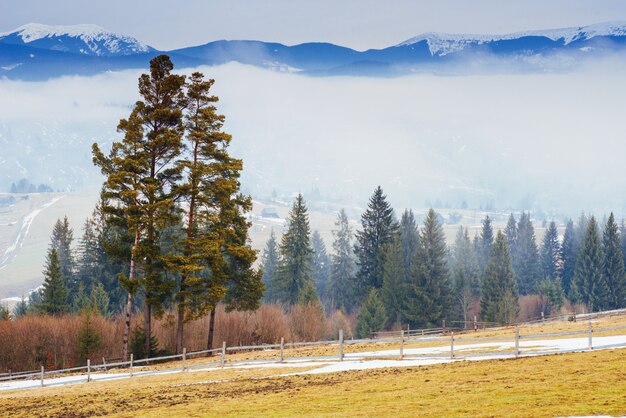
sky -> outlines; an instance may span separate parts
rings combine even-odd
[[[114,32],[133,36],[159,49],[166,50],[200,44],[219,39],[251,39],[294,44],[313,41],[331,42],[361,50],[393,45],[425,32],[474,33],[500,34],[527,30],[579,26],[606,21],[626,20],[626,0],[532,0],[518,1],[486,0],[433,0],[429,1],[403,0],[327,0],[305,1],[283,0],[183,0],[175,1],[135,0],[112,0],[93,2],[78,0],[51,1],[47,0],[0,0],[0,32],[9,31],[26,23],[65,24],[94,23]]]

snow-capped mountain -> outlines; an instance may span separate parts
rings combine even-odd
[[[36,48],[94,56],[122,56],[150,52],[154,49],[132,37],[115,34],[96,25],[88,24],[82,24],[66,26],[54,26],[35,23],[29,23],[7,33],[0,33],[0,42],[5,44],[24,45]]]
[[[501,41],[517,40],[524,38],[545,38],[565,46],[577,41],[581,42],[590,40],[597,37],[626,37],[626,22],[607,22],[581,27],[575,27],[559,29],[526,31],[502,35],[460,34],[426,33],[407,40],[397,45],[398,47],[413,45],[425,41],[428,45],[431,55],[436,56],[442,56],[463,50],[468,47],[481,45]]]
[[[576,68],[585,62],[596,60],[608,55],[621,55],[626,53],[626,22],[612,22],[573,28],[528,31],[502,35],[462,35],[435,33],[427,33],[390,47],[360,51],[328,43],[307,43],[291,46],[252,40],[220,40],[201,45],[169,51],[159,51],[133,38],[112,33],[95,25],[51,26],[36,24],[29,24],[0,35],[0,77],[27,80],[42,80],[65,75],[87,75],[133,68],[147,68],[149,59],[164,52],[170,55],[177,69],[234,62],[266,68],[275,71],[295,72],[313,76],[353,75],[370,76],[393,76],[419,72],[454,73],[513,72],[541,72],[568,71]]]

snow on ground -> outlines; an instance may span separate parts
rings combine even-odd
[[[32,211],[24,217],[19,231],[14,241],[4,252],[4,253],[0,259],[0,269],[5,268],[15,256],[18,250],[22,245],[24,240],[28,235],[32,224],[36,217],[44,210],[56,203],[64,197],[64,195],[53,198],[51,201],[46,203],[39,208]]]
[[[313,369],[291,373],[284,375],[334,373],[344,371],[400,367],[413,367],[467,360],[477,361],[501,358],[510,358],[515,345],[514,341],[493,342],[469,344],[458,341],[453,348],[456,358],[452,359],[444,355],[450,354],[450,346],[419,348],[404,348],[404,360],[399,360],[399,349],[374,351],[346,354],[343,361],[328,359],[286,359],[284,363],[255,361],[227,364],[226,368],[244,369],[257,368],[299,368],[314,367]],[[532,356],[540,354],[588,350],[588,337],[582,338],[547,339],[541,340],[521,340],[519,344],[521,356]],[[593,337],[593,349],[626,347],[626,335],[619,336]],[[0,381],[0,391],[22,389],[29,389],[41,387],[40,379],[24,380]],[[45,386],[61,386],[71,384],[84,383],[88,380],[86,373],[77,375],[49,378],[44,381]],[[91,373],[91,380],[98,381],[121,379],[131,377],[129,372],[119,373]],[[155,371],[134,370],[133,376],[139,376],[179,373],[181,368]],[[190,366],[189,372],[201,372],[220,370],[220,365],[205,365]],[[487,349],[492,351],[488,353],[472,353],[474,351]],[[506,350],[500,353],[492,350]],[[472,354],[471,358],[462,356]]]

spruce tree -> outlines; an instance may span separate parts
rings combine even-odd
[[[312,276],[316,291],[318,295],[326,301],[326,297],[330,271],[330,258],[327,253],[325,245],[318,231],[316,229],[311,236],[311,243],[313,251],[312,264]]]
[[[383,193],[382,188],[378,186],[370,199],[368,207],[361,217],[362,229],[356,233],[357,242],[354,249],[357,259],[358,270],[357,277],[356,297],[359,301],[373,288],[379,289],[382,287],[384,263],[385,246],[391,242],[392,238],[398,227],[394,219],[393,210]]]
[[[456,237],[454,247],[452,253],[451,266],[453,291],[458,309],[460,318],[464,323],[468,321],[467,315],[473,299],[480,296],[480,272],[475,252],[469,237],[468,230],[460,227]]]
[[[567,223],[563,238],[561,249],[561,257],[563,262],[562,275],[562,282],[563,290],[568,298],[572,299],[570,290],[575,272],[578,249],[579,246],[576,240],[576,234],[573,221],[570,219]]]
[[[58,218],[54,225],[51,236],[51,242],[50,247],[55,249],[57,252],[63,276],[66,281],[65,285],[68,293],[68,301],[71,300],[74,294],[78,289],[78,284],[75,279],[74,275],[75,267],[75,262],[71,246],[73,241],[73,230],[70,226],[66,215],[62,220]]]
[[[85,361],[91,357],[102,345],[102,336],[94,324],[94,317],[95,313],[93,309],[87,307],[82,310],[81,317],[81,324],[77,335],[79,344],[78,351],[82,361]]]
[[[110,307],[109,309],[110,301],[109,296],[106,291],[102,283],[98,282],[95,286],[93,286],[90,293],[90,297],[93,309],[100,315],[106,318],[110,316]]]
[[[503,233],[499,231],[496,237],[491,255],[485,270],[481,295],[481,316],[484,321],[503,323],[511,323],[515,318],[519,311],[518,296],[518,292],[512,265],[511,257],[509,252],[507,240]]]
[[[27,314],[29,310],[29,304],[24,296],[22,296],[21,300],[18,302],[14,308],[13,312],[13,316],[16,320],[17,319]]]
[[[433,327],[440,326],[443,320],[452,317],[452,299],[449,274],[447,263],[447,251],[443,229],[434,210],[430,209],[425,219],[420,238],[421,246],[420,251],[417,251],[406,294],[406,303],[401,307],[403,316],[412,325],[422,327]]]
[[[339,309],[346,313],[351,312],[355,306],[354,287],[356,269],[352,246],[352,241],[353,233],[345,210],[341,209],[335,222],[336,229],[332,231],[334,239],[332,246],[334,254],[331,257],[331,268],[327,299],[330,310]]]
[[[618,309],[626,306],[626,276],[623,255],[621,249],[620,235],[618,231],[618,226],[614,218],[613,213],[611,213],[606,224],[603,235],[603,248],[605,273],[610,294],[610,300],[608,306],[609,309]]]
[[[382,330],[387,320],[384,306],[379,296],[379,293],[377,289],[372,288],[369,292],[361,307],[358,322],[356,328],[356,334],[357,338],[369,338],[372,333]]]
[[[92,218],[88,218],[85,222],[83,228],[83,234],[79,242],[78,249],[78,255],[76,265],[76,280],[80,288],[81,284],[86,291],[91,291],[94,284],[98,282],[103,273],[103,268],[101,264],[102,260],[102,249],[97,234],[95,222]]]
[[[523,212],[518,223],[518,237],[516,245],[516,252],[512,254],[513,266],[517,280],[519,292],[523,295],[534,293],[540,276],[538,250],[536,245],[534,228],[530,218],[530,214]]]
[[[418,230],[413,211],[407,209],[402,215],[398,231],[400,236],[401,241],[404,270],[405,277],[411,272],[411,266],[415,256],[415,252],[418,251],[420,244],[420,239]]]
[[[507,222],[507,224],[503,232],[507,238],[507,242],[509,247],[509,251],[512,257],[516,250],[516,247],[518,235],[518,229],[517,222],[513,213],[511,213]]]
[[[60,261],[56,248],[50,248],[48,252],[44,273],[44,281],[43,286],[40,292],[41,298],[38,308],[41,312],[51,315],[59,315],[68,311],[66,282],[64,278]]]
[[[594,216],[587,221],[587,228],[577,260],[572,293],[575,297],[575,301],[579,301],[585,303],[591,312],[601,311],[608,308],[611,302],[610,291],[607,281],[603,254],[598,226]]]
[[[493,229],[490,217],[487,214],[482,221],[482,225],[479,242],[479,249],[478,253],[479,261],[479,265],[481,269],[481,272],[484,271],[491,252],[491,248],[493,244]]]
[[[298,194],[289,215],[289,224],[287,232],[282,237],[280,248],[281,260],[279,265],[277,277],[271,285],[279,301],[289,304],[297,304],[302,298],[302,294],[308,282],[312,280],[312,268],[311,264],[313,251],[310,244],[310,229],[307,209],[302,195]]]
[[[404,254],[401,237],[396,235],[386,249],[383,278],[383,286],[380,293],[380,296],[385,308],[386,316],[391,323],[400,323],[402,320],[402,307],[405,302],[404,297],[407,290],[408,275],[405,269],[404,259]],[[415,254],[417,249],[412,252]]]
[[[551,221],[548,228],[545,233],[543,240],[543,243],[541,251],[541,261],[542,275],[544,279],[547,278],[554,280],[561,277],[561,273],[563,265],[561,244],[559,240],[557,228],[555,222]]]
[[[271,293],[272,288],[270,285],[275,279],[279,262],[279,257],[278,246],[275,235],[273,230],[272,230],[262,255],[261,259],[263,270],[262,280],[266,290],[264,298],[265,302],[272,302],[276,300],[276,296]]]

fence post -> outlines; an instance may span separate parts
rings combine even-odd
[[[450,337],[450,344],[451,342],[450,349],[450,358],[453,359],[454,359],[454,332],[451,332]]]
[[[106,372],[107,370],[105,357],[102,357],[102,358],[104,369]]]
[[[9,370],[9,381],[13,380],[12,379],[12,372],[10,368]]]
[[[133,367],[134,355],[132,352],[130,355],[130,377],[134,376],[133,375]]]
[[[404,330],[401,330],[401,337],[400,354],[400,360],[403,360],[404,354],[404,344],[405,340],[404,335]]]
[[[519,327],[516,327],[515,332],[515,357],[517,358],[519,355],[519,341],[520,337],[519,332]]]
[[[182,353],[182,368],[183,372],[186,371],[186,349],[184,346]]]
[[[91,380],[90,373],[91,375],[91,366],[90,359],[87,359],[87,382],[90,382]]]
[[[222,346],[221,357],[221,367],[224,367],[225,365],[226,347],[226,342],[224,341]]]
[[[343,361],[344,358],[343,345],[344,336],[343,329],[340,329],[339,332],[339,360],[342,361]]]
[[[478,316],[474,315],[474,331],[477,331],[477,317]]]
[[[281,363],[284,362],[284,337],[281,337],[280,348],[280,361]]]
[[[443,331],[444,335],[446,331],[446,322],[444,318],[443,320]]]
[[[592,335],[593,331],[592,327],[592,323],[593,322],[589,321],[588,338],[588,349],[591,350],[593,349],[592,342]]]
[[[41,387],[44,387],[44,367],[42,364],[41,369]]]
[[[542,324],[544,322],[545,322],[544,312],[542,310],[541,315]]]

